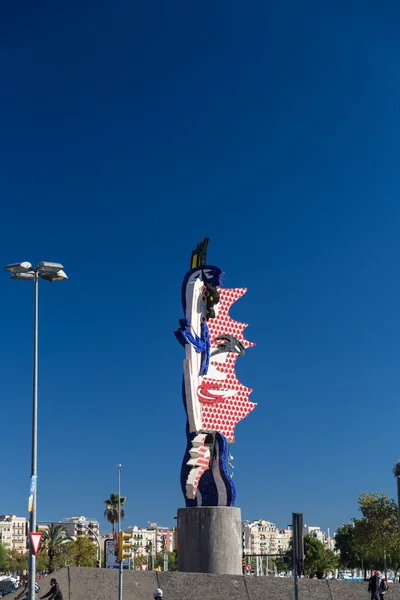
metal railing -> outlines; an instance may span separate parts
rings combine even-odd
[[[262,554],[245,554],[242,560],[247,562],[244,566],[244,574],[259,576],[272,576],[276,577],[280,575],[277,570],[274,559],[281,558],[285,555],[282,553],[278,554],[272,553],[264,553]]]

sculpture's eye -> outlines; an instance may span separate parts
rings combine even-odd
[[[216,349],[211,353],[211,357],[221,353],[226,353],[230,352],[238,354],[239,356],[243,356],[245,353],[245,349],[242,343],[238,339],[231,335],[227,334],[223,335],[215,336],[215,342],[219,342]]]

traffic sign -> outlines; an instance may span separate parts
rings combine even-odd
[[[40,543],[42,537],[42,533],[40,532],[31,532],[30,535],[31,542],[33,550],[35,555],[37,555],[40,544]]]
[[[105,540],[104,546],[104,550],[105,564],[106,568],[119,568],[119,563],[116,554],[114,550],[114,540],[110,538]],[[129,569],[130,558],[124,559],[123,564],[123,569]]]
[[[245,567],[246,572],[250,572],[252,569],[252,568],[251,564],[246,564]]]

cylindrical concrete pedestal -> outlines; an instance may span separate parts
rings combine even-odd
[[[178,570],[185,572],[228,574],[240,575],[242,571],[241,560],[242,550],[241,513],[240,509],[235,507],[191,507],[178,510],[177,524],[178,550]]]

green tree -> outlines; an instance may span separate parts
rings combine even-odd
[[[168,571],[176,571],[177,569],[177,557],[176,552],[167,552],[168,556]],[[160,567],[163,571],[164,569],[164,552],[159,552],[161,553],[157,553],[155,560],[155,568]]]
[[[112,524],[112,531],[114,534],[115,525],[119,520],[118,510],[119,504],[119,495],[117,494],[111,493],[109,499],[103,502],[106,504],[106,509],[104,513],[105,518]],[[121,514],[120,516],[122,521],[124,517],[124,511],[123,507],[126,502],[126,497],[120,496]]]
[[[94,567],[96,563],[97,553],[97,547],[91,540],[83,536],[77,538],[77,539],[69,542],[64,545],[62,551],[63,558],[65,563],[72,566]]]
[[[361,558],[355,542],[355,528],[354,524],[344,524],[338,528],[335,537],[335,549],[339,554],[339,566],[343,568],[350,569],[361,567]]]
[[[37,571],[40,572],[48,572],[49,570],[49,559],[46,551],[44,550],[39,550],[39,552],[37,556]]]
[[[10,556],[7,550],[4,545],[0,542],[0,572],[4,572],[9,570],[10,564]]]
[[[384,565],[383,554],[371,543],[370,536],[370,528],[365,519],[354,519],[354,543],[356,551],[360,556],[360,560],[364,569],[364,577],[366,574],[366,570],[374,568],[384,569]]]
[[[47,552],[49,561],[48,566],[50,574],[59,566],[61,566],[63,558],[63,547],[65,543],[69,542],[72,538],[67,534],[66,527],[60,524],[52,523],[43,533],[41,545]]]
[[[148,556],[135,552],[134,557],[134,566],[133,564],[134,569],[139,568],[141,568],[142,563],[143,564],[147,564],[148,566]]]
[[[325,572],[333,572],[337,568],[339,561],[339,557],[335,555],[332,551],[326,548],[323,542],[311,535],[306,535],[304,538],[304,547],[305,559],[304,563],[305,573],[309,575],[314,572],[317,573],[317,577],[321,578]]]
[[[10,565],[9,567],[11,571],[15,571],[18,573],[22,573],[24,570],[28,570],[28,561],[29,563],[28,553],[22,554],[14,549],[9,552],[10,558]]]
[[[388,497],[385,493],[369,493],[365,492],[359,496],[358,502],[360,511],[362,514],[362,519],[355,519],[355,545],[361,555],[375,568],[383,566],[386,572],[388,566],[397,570],[399,561],[398,559],[400,544],[400,538],[398,530],[398,511],[396,503],[393,498]],[[390,564],[394,559],[396,564]]]
[[[292,562],[291,558],[289,563],[283,561],[283,557],[278,557],[273,560],[273,563],[276,568],[278,573],[283,573],[287,574],[292,568]],[[286,557],[289,554],[285,554]]]
[[[333,572],[338,567],[339,557],[333,552],[325,547],[324,543],[311,535],[304,535],[304,552],[305,556],[304,565],[304,569],[305,575],[309,575],[315,572],[318,578],[321,578],[325,572]],[[291,540],[289,544],[289,548],[285,554],[289,560],[289,564],[284,564],[282,559],[275,561],[278,571],[293,570],[293,541]]]

